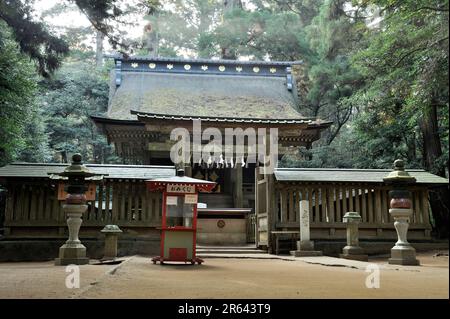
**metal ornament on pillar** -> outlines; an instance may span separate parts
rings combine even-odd
[[[82,221],[81,216],[87,209],[85,192],[87,189],[85,182],[86,178],[100,175],[92,172],[82,164],[82,158],[80,154],[74,154],[72,158],[72,163],[63,172],[58,174],[59,176],[68,178],[66,189],[67,195],[63,209],[67,217],[67,222],[69,233],[69,237],[65,244],[60,247],[59,252],[59,257],[55,259],[55,265],[67,265],[72,264],[81,265],[89,263],[89,259],[86,255],[86,248],[79,239],[79,232]]]
[[[407,242],[407,234],[410,218],[413,213],[411,198],[413,194],[408,190],[408,186],[415,183],[416,179],[407,173],[404,168],[404,163],[401,159],[394,162],[394,169],[388,176],[383,179],[385,183],[393,185],[393,189],[388,193],[391,199],[389,213],[394,219],[394,226],[397,232],[398,240],[395,245],[391,250],[391,257],[389,260],[389,264],[405,265],[418,265],[421,263],[416,258],[416,250]]]

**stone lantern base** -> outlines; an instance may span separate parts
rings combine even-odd
[[[290,255],[294,256],[295,257],[300,257],[317,256],[321,256],[323,255],[322,251],[320,251],[314,250],[314,244],[313,242],[308,240],[309,241],[297,241],[297,250],[293,251],[290,251]]]
[[[81,244],[65,244],[59,248],[59,258],[55,258],[55,265],[60,265],[60,266],[72,264],[79,265],[89,264],[89,258],[86,257],[86,247],[80,243]]]
[[[391,249],[391,258],[389,258],[388,262],[389,264],[402,265],[411,265],[416,266],[420,265],[420,261],[416,259],[416,251],[412,246],[408,246],[402,247],[396,246]]]
[[[358,246],[345,246],[343,249],[343,253],[338,256],[341,258],[362,261],[368,261],[368,256],[362,248]]]

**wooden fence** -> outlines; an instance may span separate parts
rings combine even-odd
[[[88,209],[83,216],[83,226],[80,234],[88,236],[99,236],[98,228],[110,224],[115,224],[122,228],[153,228],[159,226],[161,221],[161,213],[162,197],[161,193],[151,193],[146,190],[145,182],[139,180],[106,180],[98,185],[95,201],[87,201]],[[5,211],[5,235],[11,237],[54,237],[65,236],[66,228],[66,220],[61,203],[57,198],[57,182],[53,181],[43,180],[30,182],[12,181],[8,182],[8,192]]]
[[[300,200],[308,200],[312,233],[312,238],[343,238],[345,234],[345,225],[342,218],[346,212],[358,212],[362,219],[360,225],[362,238],[395,238],[395,232],[392,218],[389,213],[389,188],[385,186],[376,186],[368,184],[351,184],[347,185],[337,183],[333,184],[306,184],[293,187],[282,185],[275,186],[277,210],[274,215],[276,229],[283,229],[298,228],[299,220]],[[411,235],[416,238],[429,238],[431,228],[429,214],[428,192],[426,188],[414,187],[412,191],[413,214],[410,221]],[[341,232],[336,233],[337,229]]]
[[[257,189],[257,205],[256,209],[257,219],[257,240],[259,246],[271,246],[274,240],[272,235],[284,234],[286,238],[299,238],[300,200],[307,200],[309,204],[311,238],[325,240],[344,240],[346,236],[346,225],[343,221],[343,217],[346,212],[357,212],[363,217],[359,226],[360,238],[373,240],[396,239],[396,233],[393,220],[389,213],[389,187],[380,183],[345,183],[341,182],[325,183],[279,182],[270,177],[260,177],[256,179]],[[412,193],[413,213],[410,223],[408,238],[418,240],[427,240],[431,239],[430,211],[427,186],[414,185],[410,189]]]

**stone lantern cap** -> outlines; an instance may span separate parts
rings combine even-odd
[[[394,170],[388,174],[384,179],[383,177],[383,181],[387,183],[397,183],[408,184],[415,183],[416,179],[410,175],[409,174],[409,173],[405,171],[404,165],[404,161],[399,159],[398,159],[394,161]]]
[[[343,222],[346,223],[352,223],[359,222],[361,221],[361,217],[358,212],[348,212],[344,215],[343,220]]]
[[[102,175],[108,175],[106,174],[99,174],[92,172],[84,165],[83,166],[82,158],[81,154],[77,153],[72,156],[72,162],[63,172],[58,174],[59,176],[68,177],[81,177],[79,178],[85,177],[83,178]]]
[[[100,231],[103,233],[122,233],[122,230],[116,225],[107,225]]]

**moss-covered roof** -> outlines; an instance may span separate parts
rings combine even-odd
[[[300,119],[304,118],[296,109],[296,101],[293,93],[286,88],[286,79],[282,77],[248,76],[224,75],[177,74],[149,72],[122,72],[122,78],[121,85],[117,87],[111,98],[107,116],[112,119],[129,120],[136,120],[136,115],[130,114],[131,110],[146,113],[164,114],[189,116],[226,117],[272,119]]]

